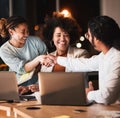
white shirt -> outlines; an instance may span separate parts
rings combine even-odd
[[[73,71],[79,71],[83,72],[90,71],[99,71],[99,89],[97,90],[92,91],[88,93],[88,96],[87,96],[89,100],[93,100],[98,103],[110,104],[116,102],[118,100],[120,100],[120,51],[119,51],[114,48],[112,48],[104,55],[102,52],[98,55],[92,57],[88,59],[84,58],[76,58],[78,59],[72,58],[58,57],[57,60],[58,64],[59,64],[66,67],[67,68],[71,69]]]

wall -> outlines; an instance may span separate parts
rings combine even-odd
[[[8,18],[9,16],[9,1],[7,0],[0,0],[0,18]]]
[[[101,7],[100,10],[101,8],[100,13],[102,15],[107,15],[115,19],[116,21],[119,25],[120,27],[120,0],[101,0],[100,5],[101,3]]]

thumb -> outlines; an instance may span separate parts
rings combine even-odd
[[[92,81],[89,81],[89,89],[94,90],[93,84]]]

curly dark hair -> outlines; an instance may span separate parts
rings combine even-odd
[[[88,22],[88,28],[89,28],[93,38],[94,36],[98,38],[98,40],[102,41],[104,44],[110,47],[113,47],[119,50],[120,50],[120,29],[118,25],[115,20],[111,18],[108,16],[98,16],[92,19]]]
[[[82,31],[80,26],[78,24],[75,19],[69,17],[65,17],[62,15],[58,13],[54,14],[51,18],[47,19],[47,20],[45,24],[45,27],[43,33],[43,37],[44,35],[45,40],[51,41],[52,40],[54,31],[56,27],[60,27],[61,28],[69,34],[70,38],[70,45],[71,45],[75,44],[77,40],[79,40],[81,34],[81,30]]]

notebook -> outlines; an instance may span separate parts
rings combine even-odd
[[[41,104],[44,105],[73,105],[77,106],[82,105],[89,105],[93,102],[91,101],[87,101],[86,97],[85,88],[85,81],[86,77],[85,73],[75,72],[40,72],[38,73],[40,93]]]
[[[19,97],[18,90],[17,82],[15,73],[10,71],[0,71],[0,101],[4,100],[5,101],[10,101],[19,102],[20,101]]]

